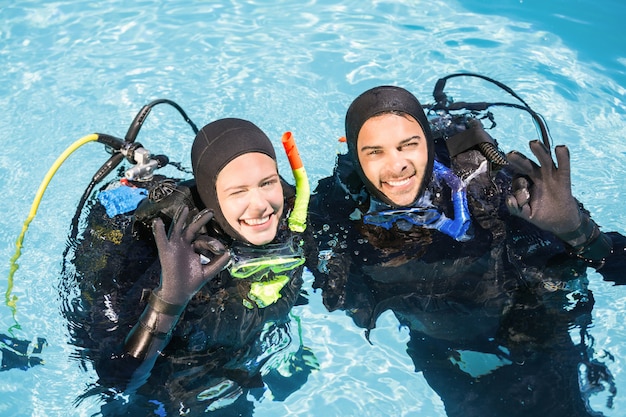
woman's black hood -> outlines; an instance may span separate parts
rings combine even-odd
[[[244,154],[257,152],[267,155],[276,161],[275,150],[270,140],[262,130],[249,121],[233,118],[228,118],[215,121],[203,127],[198,133],[193,143],[191,153],[192,167],[196,183],[197,191],[206,208],[214,209],[214,218],[222,230],[232,238],[246,243],[248,241],[231,227],[224,216],[217,197],[216,182],[219,172],[232,160]]]
[[[392,207],[398,207],[370,182],[365,175],[358,159],[357,144],[358,135],[364,123],[369,119],[380,114],[392,112],[400,112],[412,116],[420,125],[426,137],[428,153],[428,163],[417,197],[421,195],[432,176],[435,148],[433,136],[426,116],[422,106],[415,96],[403,88],[392,86],[378,86],[363,93],[353,101],[347,112],[345,122],[346,139],[348,146],[348,153],[359,176],[370,194],[380,201]]]

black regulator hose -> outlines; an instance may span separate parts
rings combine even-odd
[[[489,77],[480,74],[472,73],[454,73],[441,78],[436,82],[433,93],[436,104],[430,107],[431,110],[455,110],[464,109],[478,111],[486,110],[490,106],[501,106],[517,108],[527,112],[531,115],[536,126],[539,130],[543,142],[549,150],[551,147],[549,130],[542,116],[534,111],[522,98],[509,87],[502,83]],[[470,103],[462,102],[454,102],[448,98],[444,91],[445,85],[447,80],[456,77],[474,77],[479,78],[494,84],[502,89],[521,102],[522,104],[499,102],[495,103],[483,102]]]
[[[125,137],[125,142],[132,143],[134,142],[141,128],[152,108],[158,104],[166,103],[172,106],[178,110],[188,124],[192,127],[194,134],[198,134],[198,128],[191,120],[180,106],[176,103],[167,99],[157,99],[142,107],[142,108],[135,117],[128,130]]]
[[[135,142],[140,130],[153,107],[159,104],[168,104],[175,108],[192,128],[194,135],[198,133],[198,128],[179,105],[173,101],[168,99],[157,99],[143,106],[133,120],[123,140],[119,138],[108,134],[97,133],[97,142],[104,144],[112,153],[111,157],[102,165],[94,175],[84,192],[79,202],[70,226],[69,244],[65,256],[78,235],[78,224],[83,208],[96,185],[102,181],[109,174],[126,158],[132,163],[135,163],[133,156],[134,150],[143,146]],[[156,157],[159,163],[159,167],[165,165],[169,162],[166,156],[158,155]]]

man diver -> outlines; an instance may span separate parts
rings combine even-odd
[[[448,416],[590,416],[578,385],[580,364],[596,371],[601,367],[590,359],[584,341],[575,346],[567,332],[575,322],[584,336],[594,299],[586,288],[585,270],[589,264],[599,267],[623,255],[623,236],[603,233],[571,194],[568,148],[556,146],[557,168],[547,148],[537,140],[529,144],[539,166],[516,151],[507,155],[508,165],[495,171],[484,154],[476,146],[452,156],[441,142],[436,143],[421,104],[408,90],[385,85],[368,90],[355,99],[347,111],[345,124],[348,153],[339,155],[334,175],[321,180],[312,199],[310,217],[318,247],[314,287],[321,289],[324,303],[329,310],[343,309],[369,334],[380,314],[391,309],[401,324],[408,327],[411,335],[407,350],[415,365],[444,402]],[[491,358],[491,367],[475,372],[468,369],[467,351]],[[589,389],[601,381],[588,378]]]
[[[192,147],[191,156],[194,179],[171,187],[165,196],[156,197],[166,180],[158,182],[134,213],[107,218],[100,204],[93,206],[83,238],[78,243],[75,256],[76,278],[72,277],[81,294],[67,310],[74,344],[80,347],[83,358],[94,362],[100,380],[98,385],[84,395],[101,394],[107,400],[101,411],[106,415],[142,415],[159,407],[172,414],[182,411],[193,415],[210,410],[228,415],[251,415],[254,407],[245,394],[261,395],[273,374],[262,380],[259,370],[269,358],[289,345],[288,314],[296,303],[301,302],[302,268],[301,235],[288,227],[288,213],[297,197],[293,189],[279,177],[274,149],[266,134],[249,121],[229,117],[210,123],[199,130]],[[171,224],[167,234],[165,223]]]

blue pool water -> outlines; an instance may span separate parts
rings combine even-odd
[[[199,126],[217,118],[233,116],[254,120],[277,144],[286,129],[293,132],[313,183],[332,172],[335,152],[344,150],[336,139],[343,134],[343,118],[349,102],[364,90],[379,84],[397,84],[412,90],[423,102],[429,102],[435,81],[447,73],[466,71],[483,73],[509,85],[548,121],[554,142],[567,144],[572,151],[574,192],[605,229],[626,233],[624,173],[626,169],[626,41],[621,26],[626,15],[626,5],[618,0],[430,1],[232,1],[228,2],[174,1],[99,2],[62,0],[5,2],[0,6],[0,136],[0,193],[4,215],[0,219],[0,288],[5,293],[16,241],[42,179],[55,160],[74,140],[96,131],[122,137],[139,108],[157,97],[177,101]],[[96,377],[92,369],[81,369],[73,358],[66,327],[60,313],[59,278],[68,229],[77,202],[94,172],[108,157],[100,144],[90,143],[75,151],[53,178],[26,235],[9,297],[18,297],[14,308],[0,305],[0,331],[26,340],[47,339],[42,366],[0,372],[0,416],[91,415],[99,410],[98,400],[74,401]],[[341,312],[329,313],[312,290],[309,305],[295,308],[303,323],[303,341],[315,354],[321,365],[302,388],[281,402],[263,398],[257,402],[255,415],[332,416],[445,416],[443,405],[405,353],[408,335],[391,314],[383,315],[368,344],[362,332]],[[603,354],[618,389],[611,408],[606,405],[607,392],[592,396],[591,405],[606,416],[623,416],[626,409],[626,289],[603,282],[597,272],[588,272],[596,300],[592,333],[597,354]],[[177,113],[166,107],[154,109],[138,138],[147,148],[188,166],[192,133]],[[537,136],[529,119],[514,112],[502,112],[494,134],[504,148],[525,150],[527,141]],[[452,96],[470,100],[497,100],[502,93],[479,81],[449,84]],[[312,277],[305,272],[306,286],[310,288]],[[281,171],[286,172],[286,159],[280,159]]]

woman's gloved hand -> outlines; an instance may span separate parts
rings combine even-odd
[[[162,270],[161,285],[155,291],[155,295],[167,303],[178,305],[186,305],[196,292],[206,283],[212,279],[225,267],[229,260],[229,253],[221,242],[206,235],[199,235],[200,231],[213,217],[213,211],[205,209],[193,218],[189,225],[185,225],[189,210],[185,205],[175,214],[168,238],[162,220],[157,218],[153,223],[153,231],[155,238]],[[199,252],[214,254],[205,265],[201,260]]]
[[[536,157],[540,165],[529,159],[521,153],[515,151],[508,154],[507,159],[515,171],[521,176],[514,179],[512,187],[513,194],[507,198],[506,202],[511,214],[518,216],[544,230],[549,231],[559,236],[576,230],[581,224],[583,217],[578,203],[571,193],[570,157],[568,148],[564,145],[556,146],[555,151],[558,167],[554,163],[549,150],[540,140],[530,141],[530,149]]]
[[[172,332],[187,304],[197,291],[220,272],[228,262],[230,254],[221,242],[209,236],[200,234],[201,229],[213,218],[213,211],[204,210],[192,219],[189,225],[185,225],[189,211],[188,206],[183,206],[174,217],[168,238],[163,221],[158,217],[152,224],[162,270],[160,286],[152,293],[144,310],[137,323],[129,333],[125,342],[125,350],[127,354],[142,361],[133,374],[133,384],[139,385],[144,383],[152,368],[160,351],[169,343]],[[201,261],[199,251],[213,255],[207,264]]]

